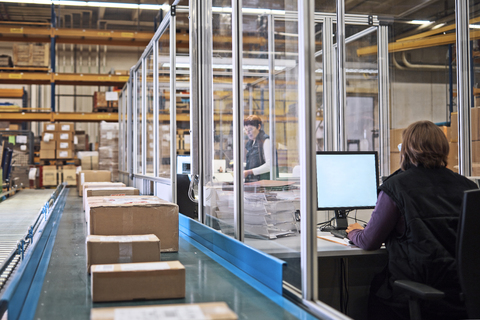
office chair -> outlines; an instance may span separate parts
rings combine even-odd
[[[463,201],[462,210],[459,218],[456,248],[456,256],[458,272],[462,293],[462,298],[465,302],[467,313],[470,319],[480,319],[480,259],[480,243],[477,238],[480,224],[480,216],[479,212],[480,204],[480,190],[476,189],[474,190],[465,191]],[[409,308],[411,320],[421,319],[420,300],[439,300],[444,297],[444,293],[427,285],[412,281],[404,280],[397,280],[393,285],[409,295]]]

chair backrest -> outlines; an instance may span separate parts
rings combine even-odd
[[[480,225],[480,189],[466,191],[464,194],[463,204],[458,226],[457,255],[458,270],[461,286],[465,299],[468,316],[476,319],[480,318],[480,241],[479,237]]]

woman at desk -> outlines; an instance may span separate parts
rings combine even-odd
[[[244,172],[245,182],[249,182],[263,180],[270,180],[271,149],[270,138],[264,131],[262,128],[262,121],[260,117],[256,115],[249,115],[244,121],[244,129],[249,139],[245,146],[246,150],[246,164]]]
[[[456,267],[455,252],[457,225],[464,191],[477,188],[475,184],[466,178],[446,168],[449,145],[444,133],[431,121],[419,121],[410,125],[403,133],[400,149],[400,170],[388,177],[380,187],[376,207],[367,226],[363,229],[358,223],[350,225],[347,229],[349,239],[356,245],[365,250],[376,250],[384,243],[389,255],[387,268],[372,281],[369,303],[369,319],[408,319],[408,301],[406,297],[393,291],[394,280],[411,280],[427,284],[446,292],[446,298],[439,302],[430,302],[429,306],[424,308],[424,319],[451,319],[466,318],[465,306],[459,299],[460,287]]]

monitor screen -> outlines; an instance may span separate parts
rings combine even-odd
[[[191,174],[191,156],[189,155],[177,155],[177,174]]]
[[[316,157],[317,179],[317,201],[319,210],[338,210],[347,209],[374,208],[377,200],[378,174],[378,161],[376,152],[317,152]]]

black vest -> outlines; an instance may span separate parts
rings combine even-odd
[[[259,167],[266,162],[265,159],[264,150],[263,146],[266,139],[269,139],[269,136],[262,130],[260,130],[255,140],[255,145],[253,140],[249,140],[246,144],[246,165],[245,169],[247,170]],[[247,176],[245,180],[247,182],[251,181],[266,180],[270,180],[270,173],[268,172],[257,176],[253,175]]]
[[[455,256],[456,239],[458,219],[460,213],[464,191],[477,188],[476,184],[464,177],[445,168],[426,169],[422,167],[413,167],[405,171],[390,177],[378,188],[386,193],[396,204],[405,219],[406,229],[404,235],[398,235],[393,232],[386,241],[386,245],[389,257],[387,277],[384,287],[376,294],[383,298],[390,298],[393,282],[398,279],[406,279],[424,283],[446,292],[447,298],[455,305],[461,305],[458,300],[460,288],[457,272]]]

